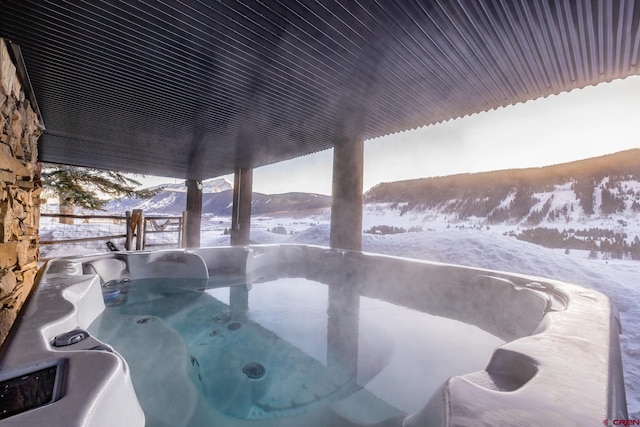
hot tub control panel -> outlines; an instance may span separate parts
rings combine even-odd
[[[42,366],[30,367],[8,373],[9,378],[4,378],[0,377],[0,419],[4,419],[51,403],[61,398],[62,382],[64,367],[63,360],[59,362]]]

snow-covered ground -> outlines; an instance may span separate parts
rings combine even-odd
[[[533,275],[570,282],[600,291],[612,299],[619,311],[623,330],[621,339],[629,418],[640,419],[640,261],[620,260],[589,259],[587,251],[570,250],[568,254],[563,250],[550,249],[505,236],[505,232],[514,230],[517,226],[486,226],[472,221],[455,222],[440,213],[408,213],[402,216],[395,211],[377,206],[367,206],[363,220],[363,230],[376,225],[390,225],[407,228],[419,226],[423,231],[390,235],[363,234],[363,251],[373,252]],[[329,246],[329,215],[327,210],[308,215],[253,217],[252,222],[251,240],[257,243],[303,243]],[[201,241],[202,246],[229,245],[229,236],[224,234],[224,229],[230,227],[230,217],[203,217]],[[104,252],[103,248],[87,249],[69,247],[53,250],[48,256],[71,255],[75,253]],[[637,235],[640,229],[630,222],[624,230],[631,235]],[[62,233],[64,225],[53,225],[54,233]],[[87,233],[96,234],[90,231],[91,224],[82,224]],[[285,229],[288,234],[281,234],[270,231]],[[581,226],[578,221],[573,226]]]

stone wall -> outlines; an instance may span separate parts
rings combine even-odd
[[[39,241],[40,194],[42,189],[37,172],[37,141],[42,132],[37,115],[33,110],[29,101],[25,96],[19,76],[9,54],[7,43],[0,37],[0,346],[5,339],[19,311],[32,288],[38,267]]]

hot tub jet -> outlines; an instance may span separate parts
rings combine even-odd
[[[248,378],[253,379],[259,379],[264,376],[266,371],[264,366],[257,362],[249,362],[243,366],[242,371]]]

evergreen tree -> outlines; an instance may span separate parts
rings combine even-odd
[[[137,197],[142,199],[152,197],[160,190],[136,189],[141,183],[124,175],[121,172],[54,164],[43,164],[41,175],[42,184],[46,195],[59,197],[60,214],[73,214],[75,206],[91,210],[103,210],[110,199],[121,197]],[[74,221],[64,221],[61,217],[61,223],[71,223]]]

